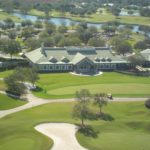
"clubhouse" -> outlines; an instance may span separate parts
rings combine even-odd
[[[130,68],[133,66],[125,57],[118,55],[114,54],[109,47],[45,47],[43,46],[39,48],[30,52],[26,53],[25,56],[32,66],[36,66],[40,72],[67,72],[71,71],[79,73],[82,73],[97,72],[101,70],[118,70],[123,69]]]

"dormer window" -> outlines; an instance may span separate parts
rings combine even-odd
[[[52,56],[49,58],[49,60],[50,62],[55,63],[57,62],[57,59]]]
[[[107,61],[106,60],[106,59],[102,57],[101,60],[103,62]]]
[[[69,59],[63,56],[61,59],[62,62],[68,63],[69,61]]]
[[[100,58],[96,57],[95,58],[94,60],[97,62],[100,62]]]
[[[107,61],[111,62],[113,60],[111,58],[107,58]]]

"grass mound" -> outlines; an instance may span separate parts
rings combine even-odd
[[[5,110],[17,107],[22,105],[26,103],[26,102],[21,100],[12,98],[7,96],[3,94],[0,94],[0,110]]]

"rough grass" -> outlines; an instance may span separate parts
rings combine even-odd
[[[92,93],[101,92],[111,93],[115,96],[139,97],[148,96],[150,95],[150,81],[148,77],[143,77],[126,75],[113,72],[104,72],[104,74],[100,76],[94,77],[81,77],[72,75],[68,73],[60,73],[44,74],[40,74],[40,79],[37,83],[39,90],[36,92],[32,92],[36,95],[40,97],[49,98],[62,98],[73,97],[75,92],[78,90],[83,89],[89,89]]]
[[[4,110],[14,108],[22,105],[26,103],[25,101],[22,101],[18,99],[11,98],[3,94],[0,94],[0,110]]]
[[[150,141],[149,143],[150,135],[150,117],[149,119],[150,111],[144,107],[143,102],[112,102],[105,107],[102,111],[112,116],[115,119],[112,121],[106,121],[98,119],[99,120],[86,120],[86,124],[90,126],[97,136],[93,137],[79,132],[77,134],[77,138],[81,145],[82,145],[90,150],[99,150],[103,149],[108,150],[146,150],[150,149]],[[52,141],[43,135],[34,130],[34,126],[43,122],[57,122],[76,123],[80,123],[80,120],[72,120],[72,109],[75,103],[55,103],[53,104],[48,104],[40,106],[27,110],[10,115],[0,120],[0,150],[35,150],[33,149],[40,150],[48,150],[52,145]],[[99,109],[92,105],[91,109],[95,111],[95,114]]]

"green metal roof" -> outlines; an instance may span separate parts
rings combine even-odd
[[[79,53],[78,51],[80,48],[76,47],[75,46],[73,51],[68,50],[68,48],[56,48],[52,47],[54,48],[49,48],[43,49],[44,51],[44,53],[42,53],[42,49],[40,48],[37,49],[27,53],[25,55],[28,59],[34,63],[39,64],[41,64],[45,62],[49,62],[50,60],[50,58],[54,58],[58,61],[54,63],[65,63],[67,62],[63,61],[64,59],[68,61],[70,63],[75,64],[79,62],[83,59],[87,58],[95,63],[123,63],[128,62],[121,56],[112,54],[111,50],[110,50],[107,48],[91,48],[90,46],[89,50],[87,47],[83,47],[82,50],[81,49]],[[96,58],[100,59],[100,62],[97,62],[95,58]],[[102,61],[102,59],[105,59],[105,61]],[[69,48],[70,50],[70,47]],[[75,50],[76,49],[76,52]]]

